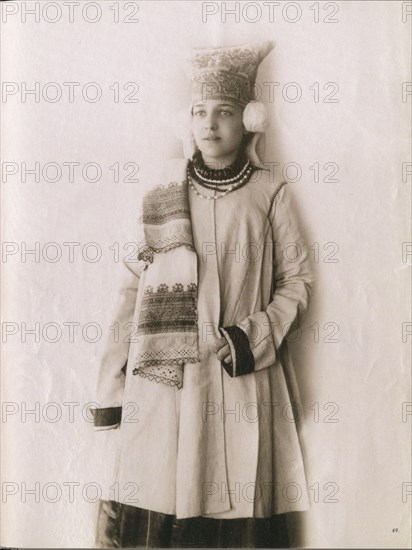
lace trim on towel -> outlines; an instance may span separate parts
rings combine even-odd
[[[148,244],[143,248],[144,254],[150,254],[148,248],[154,252],[163,253],[180,246],[183,246],[193,251],[195,250],[192,243],[192,238],[190,234],[180,232],[182,233],[175,233],[171,236],[158,239],[151,238],[150,235],[148,239]]]
[[[181,366],[186,363],[195,363],[199,362],[199,357],[195,356],[187,356],[184,360],[179,358],[170,358],[172,359],[167,358],[163,360],[161,359],[154,359],[156,358],[151,359],[136,361],[137,364],[143,364],[143,366],[135,367],[132,374],[137,374],[137,372],[140,368],[144,368],[150,366],[158,366],[177,365]],[[164,352],[158,352],[158,355],[162,354]],[[145,355],[144,353],[140,355]]]
[[[142,377],[158,383],[163,383],[167,385],[176,387],[180,390],[183,386],[183,366],[181,363],[180,365],[166,366],[147,366],[138,369],[134,369],[133,374],[138,375]]]

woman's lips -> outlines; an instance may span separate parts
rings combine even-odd
[[[217,141],[221,139],[218,137],[210,137],[208,138],[204,138],[205,141]]]

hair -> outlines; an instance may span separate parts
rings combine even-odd
[[[254,134],[253,132],[247,132],[247,133],[243,135],[242,143],[241,146],[242,148],[246,148],[248,146],[252,139]]]

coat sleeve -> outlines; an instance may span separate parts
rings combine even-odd
[[[273,259],[273,288],[272,299],[264,311],[255,312],[232,327],[220,329],[228,340],[232,355],[232,365],[221,363],[230,376],[237,376],[265,368],[274,364],[278,350],[289,333],[301,325],[305,316],[312,293],[313,277],[309,259],[309,251],[300,227],[294,198],[286,181],[278,190],[272,200],[269,216],[274,244]]]
[[[101,430],[119,427],[121,422],[123,398],[127,364],[131,336],[135,337],[136,328],[133,324],[137,294],[142,273],[147,266],[147,261],[140,259],[141,244],[143,240],[143,230],[140,214],[137,232],[137,244],[139,253],[136,259],[123,262],[123,275],[119,289],[117,310],[111,325],[117,323],[116,331],[110,330],[108,336],[98,372],[97,383],[97,401],[99,408],[90,409],[93,415],[95,430]]]

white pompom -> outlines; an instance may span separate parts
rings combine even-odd
[[[260,102],[249,102],[246,106],[243,112],[243,122],[244,126],[247,131],[255,133],[257,132],[261,133],[265,132],[269,124],[267,111],[265,105]]]

